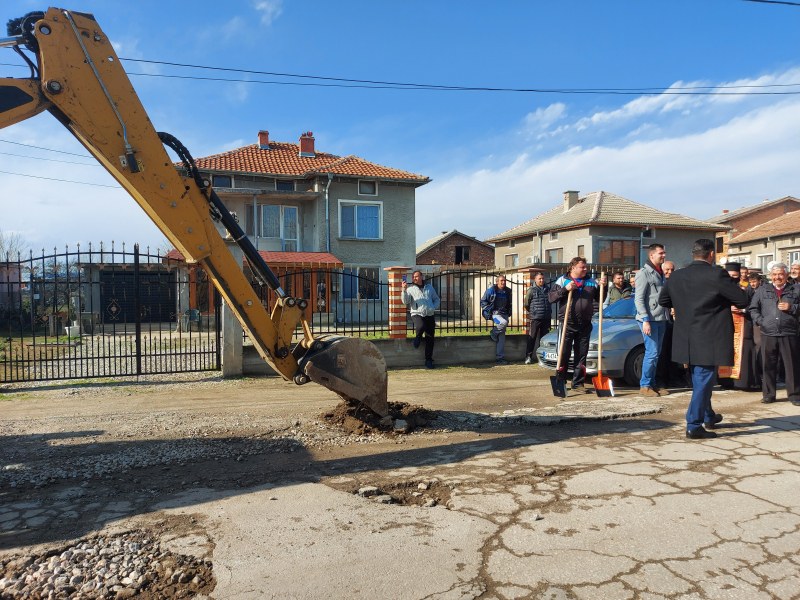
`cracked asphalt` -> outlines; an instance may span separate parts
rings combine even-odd
[[[403,436],[349,436],[321,426],[319,416],[336,398],[313,385],[298,389],[274,380],[203,381],[82,388],[81,394],[66,394],[70,387],[6,389],[0,395],[3,468],[26,469],[26,456],[37,469],[77,461],[91,452],[142,457],[139,465],[114,459],[114,472],[68,470],[54,479],[21,478],[19,486],[0,490],[0,559],[57,548],[98,532],[148,531],[172,551],[210,561],[215,582],[210,598],[396,598],[400,599],[541,598],[800,598],[800,410],[785,401],[762,406],[757,393],[715,392],[715,409],[726,415],[715,440],[685,440],[683,416],[690,392],[678,391],[655,402],[622,389],[613,400],[582,393],[561,401],[551,396],[547,373],[537,367],[512,366],[481,369],[406,370],[390,373],[390,400],[424,405],[442,416],[427,429]],[[198,438],[216,440],[209,450],[195,446]],[[147,447],[157,445],[156,459],[148,458]],[[222,451],[226,439],[235,451]]]

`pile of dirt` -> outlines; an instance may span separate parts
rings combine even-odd
[[[353,404],[343,401],[330,411],[324,413],[320,416],[327,424],[338,427],[349,434],[362,435],[380,433],[398,433],[394,425],[398,420],[406,422],[405,433],[425,427],[437,417],[437,413],[422,406],[396,402],[389,402],[389,415],[392,419],[383,419],[362,404]]]

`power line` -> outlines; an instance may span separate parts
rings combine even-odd
[[[0,174],[5,174],[38,179],[53,181],[70,183],[100,187],[110,188],[117,189],[121,189],[120,186],[116,186],[101,184],[69,180],[39,176],[19,173],[11,172],[0,170]]]
[[[403,87],[408,84],[370,85],[366,84],[323,83],[280,81],[269,81],[249,79],[233,79],[225,78],[127,72],[128,76],[136,76],[206,81],[216,81],[230,83],[250,83],[270,85],[345,88],[376,89],[389,89],[409,91],[487,92],[534,93],[542,94],[587,95],[611,95],[634,96],[659,95],[740,96],[769,95],[800,95],[800,90],[786,91],[716,91],[713,90],[799,87],[800,83],[796,84],[778,84],[743,86],[704,86],[681,88],[601,89],[553,88],[510,88],[435,86],[426,87],[422,84],[414,84],[415,87]]]
[[[70,164],[85,166],[95,167],[99,167],[101,165],[89,163],[83,163],[75,161],[68,161],[56,159],[52,159],[40,157],[3,152],[0,152],[0,155],[12,156],[31,159],[40,160]]]
[[[742,0],[744,1],[762,3],[768,4],[785,5],[789,6],[800,7],[800,2],[795,2],[784,0]]]
[[[85,158],[94,158],[89,155],[75,153],[47,148],[29,144],[22,143],[4,139],[0,139],[0,142],[10,144],[22,146],[51,152],[63,154]]]

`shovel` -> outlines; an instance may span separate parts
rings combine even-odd
[[[562,359],[564,348],[566,333],[571,306],[572,296],[572,289],[568,294],[568,298],[566,306],[558,348],[558,356],[556,370],[556,375],[550,377],[551,384],[554,396],[562,398],[566,397],[566,364],[562,372]]]
[[[596,376],[592,378],[592,383],[595,389],[597,397],[614,397],[613,381],[602,374],[603,313],[604,291],[605,287],[601,285],[600,290],[599,306],[600,304],[599,315],[598,340],[598,371]]]

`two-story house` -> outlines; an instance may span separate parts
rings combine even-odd
[[[646,259],[646,247],[654,242],[664,245],[669,259],[679,267],[691,262],[691,249],[695,240],[701,238],[713,239],[722,226],[650,207],[604,191],[590,192],[581,197],[578,191],[566,191],[560,204],[532,219],[486,240],[495,244],[495,263],[498,268],[512,269],[535,264],[560,264],[568,262],[575,256],[584,257],[591,263],[620,265],[630,269],[639,268]]]
[[[740,244],[730,245],[734,238],[741,242],[758,240],[765,231],[768,235],[768,228],[759,227],[769,222],[779,224],[784,216],[800,210],[800,200],[790,195],[776,200],[768,200],[731,211],[727,210],[708,220],[726,226],[725,230],[718,231],[716,237],[716,251],[721,262],[728,260],[754,267],[762,267],[775,258],[779,254],[774,247],[768,251]],[[758,227],[760,229],[752,235],[742,237],[746,232]],[[774,258],[768,258],[771,253]]]
[[[341,156],[317,151],[312,132],[304,132],[296,143],[270,141],[268,131],[260,130],[256,143],[218,154],[195,159],[198,171],[209,179],[223,203],[233,212],[257,249],[278,274],[294,269],[319,270],[309,277],[298,276],[296,282],[282,279],[288,292],[311,298],[314,310],[320,309],[315,299],[323,288],[326,311],[331,308],[331,296],[344,302],[365,300],[386,302],[375,283],[385,279],[384,267],[415,262],[415,190],[430,181],[429,177],[373,163],[353,155]],[[343,268],[342,278],[332,278],[322,270]]]

